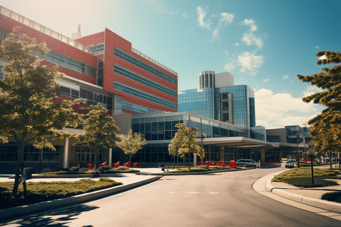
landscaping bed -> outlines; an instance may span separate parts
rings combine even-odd
[[[314,171],[314,185],[312,184],[311,173],[311,169],[309,168],[298,168],[288,171],[286,171],[274,177],[272,181],[275,182],[282,182],[287,183],[294,186],[301,187],[319,187],[328,186],[339,185],[335,182],[330,180],[325,180],[328,179],[335,179],[337,175],[341,172],[337,169],[332,169],[334,170],[327,169],[315,168]]]
[[[19,185],[17,197],[13,197],[12,193],[14,182],[0,182],[0,209],[8,208],[46,201],[63,198],[76,195],[94,191],[111,187],[123,184],[107,178],[101,178],[97,181],[86,179],[82,179],[78,181],[72,182],[59,181],[49,182],[27,182],[27,196],[28,197],[24,198],[23,188],[22,184]]]
[[[187,167],[182,168],[177,170],[166,172],[167,173],[171,173],[188,172],[202,172],[216,170],[226,170],[231,169],[230,167],[226,167],[212,166],[208,167],[204,166],[201,166],[197,167],[191,167],[191,169],[190,169]]]
[[[119,167],[121,168],[106,169],[102,170],[89,170],[85,171],[69,170],[65,170],[54,172],[39,173],[38,175],[60,175],[67,174],[65,175],[74,174],[94,174],[92,175],[104,174],[123,173],[133,173],[140,172],[139,170],[127,168],[128,167],[123,168]]]

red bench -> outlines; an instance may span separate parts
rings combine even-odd
[[[87,165],[88,170],[89,169],[93,169],[94,167],[94,162]]]
[[[133,167],[136,168],[138,168],[139,164],[139,162],[135,162],[137,163],[133,163]]]
[[[225,167],[225,161],[220,161],[219,164],[220,167]]]
[[[204,165],[205,165],[209,166],[210,164],[210,162],[209,161],[205,161]]]
[[[100,166],[107,166],[107,162],[105,162],[100,164],[98,165]]]
[[[114,163],[114,168],[118,168],[120,165],[120,161],[116,162],[118,163]]]
[[[229,166],[229,167],[234,168],[236,168],[237,164],[236,161],[230,161]]]
[[[216,162],[210,162],[210,166],[216,166]]]
[[[124,166],[128,167],[129,169],[129,164],[131,163],[128,162],[123,164],[125,165]]]
[[[77,162],[75,165],[75,167],[80,167],[80,162]]]
[[[202,162],[201,161],[197,161],[197,165],[203,165],[201,164]]]

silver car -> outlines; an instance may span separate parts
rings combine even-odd
[[[258,167],[258,163],[252,159],[241,159],[237,161],[237,166],[250,167],[258,168],[256,167]]]
[[[295,168],[293,167],[297,166],[296,160],[294,159],[290,159],[292,160],[288,160],[285,165],[286,168]]]

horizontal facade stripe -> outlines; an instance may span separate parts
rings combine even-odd
[[[177,97],[176,91],[174,91],[159,84],[144,78],[141,76],[137,74],[131,72],[118,65],[114,65],[114,72],[121,75],[138,82],[143,84],[160,91],[170,95],[174,97]]]
[[[114,48],[114,54],[122,59],[123,59],[155,75],[161,78],[174,84],[177,84],[177,80],[174,78],[163,72],[148,65],[140,60],[125,53],[117,48]]]
[[[165,106],[172,109],[176,109],[176,104],[153,96],[146,93],[140,91],[119,83],[115,82],[113,84],[113,89],[116,90],[120,91],[127,94],[137,97],[153,102],[163,106]]]

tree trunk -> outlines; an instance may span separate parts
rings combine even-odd
[[[132,156],[129,155],[129,167],[131,167],[131,160]]]
[[[330,165],[330,170],[332,170],[332,159],[331,155],[332,153],[330,149],[329,151]]]
[[[176,156],[177,162],[177,167],[178,165],[178,155]]]
[[[189,171],[190,169],[190,162],[191,160],[190,153],[187,155],[189,155],[189,159],[188,157],[189,161],[188,160],[189,167]]]
[[[95,161],[94,159],[94,165],[93,169],[97,170],[96,169],[97,165],[97,150],[95,150],[94,154],[95,158],[94,156]]]
[[[18,195],[17,194],[19,183],[19,178],[21,173],[20,171],[22,167],[24,153],[25,145],[22,141],[18,146],[18,155],[16,167],[15,176],[15,180],[13,189],[12,194],[14,196]]]

